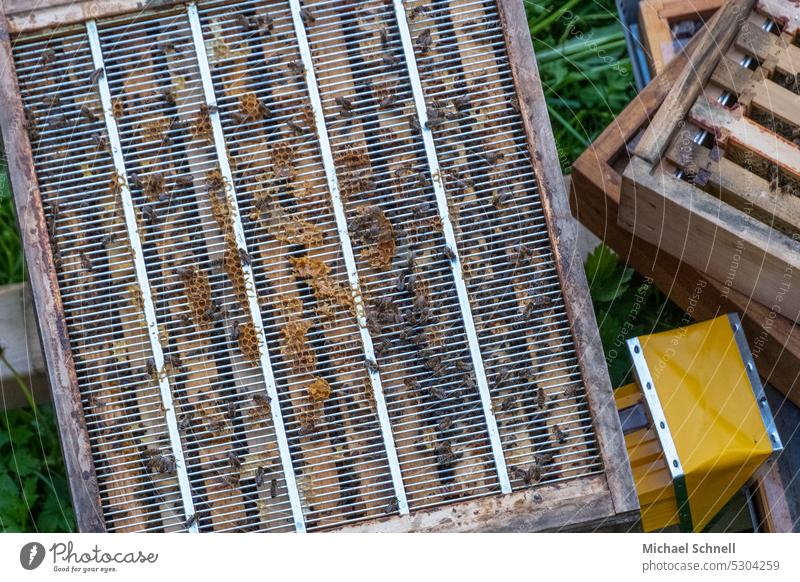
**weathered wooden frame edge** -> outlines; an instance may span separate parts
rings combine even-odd
[[[639,506],[621,427],[615,405],[609,376],[581,257],[577,250],[577,224],[572,217],[542,87],[522,0],[497,0],[508,53],[531,158],[538,185],[566,308],[590,405],[595,431],[598,438],[614,509],[619,513],[635,512]]]
[[[78,529],[85,532],[105,532],[99,492],[78,386],[77,377],[69,345],[64,312],[58,288],[55,268],[37,180],[34,168],[33,156],[13,60],[11,41],[4,12],[0,6],[0,103],[0,121],[19,228],[25,255],[28,277],[30,281],[45,362],[61,437],[61,443]]]

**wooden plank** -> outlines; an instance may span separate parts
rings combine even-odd
[[[760,526],[768,533],[791,533],[794,529],[794,521],[786,497],[786,492],[776,460],[770,459],[758,469],[754,476],[756,497],[756,502],[758,506],[761,520]]]
[[[18,222],[34,299],[37,309],[37,319],[42,336],[43,347],[61,438],[61,443],[78,527],[82,531],[101,532],[105,530],[100,507],[99,492],[74,365],[66,332],[66,326],[40,193],[33,164],[32,153],[12,55],[8,25],[4,12],[0,8],[0,100],[4,105],[0,109],[0,121]]]
[[[51,27],[57,27],[84,22],[93,18],[97,19],[154,8],[165,7],[178,3],[179,0],[84,0],[80,1],[60,0],[37,0],[32,8],[30,0],[3,0],[8,18],[10,34],[17,34],[23,32],[29,32]]]
[[[574,215],[606,244],[616,251],[624,260],[649,280],[675,303],[696,320],[710,319],[728,312],[738,312],[741,316],[760,374],[794,402],[800,404],[800,366],[800,332],[795,324],[779,314],[722,283],[678,260],[618,226],[617,221],[621,184],[621,170],[628,162],[633,143],[655,114],[698,41],[697,37],[617,118],[573,165],[571,196]]]
[[[725,2],[721,0],[662,0],[662,6],[660,12],[661,17],[670,21],[677,21],[692,17],[709,17]]]
[[[636,148],[636,155],[654,164],[659,159],[671,142],[676,131],[675,121],[684,117],[694,103],[696,97],[714,70],[718,61],[720,47],[727,47],[741,27],[740,23],[741,15],[749,13],[755,0],[730,0],[723,9],[719,10],[706,26],[706,33],[702,35],[695,46],[692,56],[692,66],[684,68],[676,77],[669,92],[665,94],[664,102],[657,111],[650,125],[645,131]]]
[[[35,402],[41,403],[49,402],[51,397],[47,379],[47,372],[44,362],[30,285],[26,283],[3,285],[0,289],[0,339],[6,360],[27,384],[31,391]],[[17,388],[15,377],[7,365],[0,364],[0,386],[3,394],[0,400],[0,409],[9,410],[28,406],[28,402],[22,391]]]
[[[711,103],[705,96],[701,94],[688,113],[688,120],[716,136],[717,143],[724,148],[741,148],[754,155],[757,160],[752,165],[758,165],[758,160],[762,160],[771,166],[778,165],[784,172],[800,178],[800,147],[776,134],[743,115],[742,109],[733,110],[715,103]],[[796,96],[797,104],[800,108],[800,96]]]
[[[774,191],[770,186],[770,182],[750,172],[725,157],[721,157],[718,148],[710,149],[693,141],[698,129],[690,127],[679,132],[674,143],[666,154],[666,159],[693,176],[700,176],[704,184],[702,189],[715,195],[725,202],[786,234],[800,236],[800,198]]]
[[[531,46],[531,39],[523,6],[519,0],[499,0],[501,23],[505,32],[512,73],[516,84],[532,164],[538,181],[552,246],[582,371],[593,416],[594,424],[605,467],[605,473],[615,513],[622,514],[637,510],[638,503],[621,428],[614,404],[612,391],[582,263],[573,259],[576,255],[577,228],[570,215],[570,210],[545,101],[538,69]]]
[[[800,97],[795,93],[773,82],[767,78],[764,69],[760,68],[755,71],[739,65],[739,63],[727,56],[720,61],[711,77],[711,81],[731,93],[737,95],[737,102],[749,111],[751,107],[758,108],[785,122],[800,127]]]
[[[642,0],[639,4],[639,20],[642,39],[647,53],[650,58],[650,70],[655,74],[660,73],[674,56],[673,38],[669,23],[660,13],[664,7],[662,0]]]
[[[753,217],[726,204],[674,176],[669,169],[652,172],[650,162],[634,157],[623,175],[618,222],[622,227],[715,278],[728,282],[742,293],[765,305],[781,304],[780,312],[791,320],[800,321],[800,294],[796,291],[800,284],[792,284],[791,272],[800,267],[800,240],[793,240],[768,227]]]
[[[608,485],[604,477],[591,477],[562,484],[546,485],[506,495],[486,497],[463,505],[466,511],[455,513],[447,507],[418,511],[403,517],[340,528],[332,531],[345,533],[364,531],[383,533],[422,532],[426,533],[449,532],[498,532],[583,531],[596,531],[598,527],[621,527],[622,531],[638,530],[631,522],[632,513],[619,514],[608,493]],[[569,522],[564,524],[563,515],[571,516]]]

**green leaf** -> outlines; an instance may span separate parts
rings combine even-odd
[[[621,265],[615,253],[601,243],[587,258],[586,265],[586,273],[593,301],[604,303],[611,302],[623,295],[629,288],[634,271]]]
[[[26,522],[28,514],[27,507],[21,497],[19,488],[10,475],[4,473],[0,475],[0,522],[2,522],[6,531],[18,531],[22,524]]]
[[[44,533],[57,533],[74,531],[74,517],[71,506],[62,502],[57,495],[51,493],[45,499],[36,520],[37,531]]]
[[[10,442],[13,447],[23,447],[28,444],[34,436],[34,433],[28,425],[15,423],[12,422],[9,427]]]
[[[17,449],[14,457],[9,464],[11,468],[16,469],[17,474],[22,478],[35,473],[40,470],[42,466],[42,462],[31,449]]]

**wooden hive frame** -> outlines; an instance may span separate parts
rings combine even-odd
[[[651,82],[574,163],[570,191],[572,210],[576,218],[641,274],[649,279],[677,305],[697,320],[709,319],[727,312],[740,312],[747,334],[751,339],[757,366],[763,378],[800,407],[800,394],[797,389],[800,378],[800,329],[792,321],[737,291],[729,288],[720,280],[679,260],[650,242],[632,234],[617,223],[622,185],[622,173],[629,162],[638,140],[657,112],[664,99],[688,61],[688,52],[694,48],[696,40],[667,67],[658,78]]]
[[[676,38],[675,26],[684,23],[704,22],[710,18],[723,3],[723,0],[642,0],[639,4],[639,18],[642,41],[648,54],[651,73],[655,76],[661,74],[669,63],[680,51],[682,47],[688,42],[688,38]]]
[[[658,77],[654,79],[573,164],[570,185],[570,195],[573,214],[578,220],[692,318],[699,322],[732,312],[740,313],[746,333],[750,339],[760,375],[796,405],[800,406],[800,330],[797,325],[706,274],[693,268],[619,226],[617,222],[623,171],[629,162],[638,140],[655,115],[667,94],[686,65],[699,40],[696,36],[682,53],[678,54]],[[792,532],[794,522],[786,500],[783,481],[777,463],[771,461],[758,471],[755,480],[758,505],[765,522],[765,530],[771,532]]]
[[[527,142],[527,150],[539,188],[558,275],[585,385],[604,470],[601,474],[432,509],[362,523],[344,528],[373,531],[464,531],[491,530],[521,531],[621,526],[635,520],[638,505],[581,262],[576,259],[577,230],[570,214],[522,4],[517,0],[499,0],[498,7],[517,94]],[[12,35],[74,23],[137,12],[149,8],[166,8],[182,3],[163,0],[144,2],[137,0],[66,2],[59,0],[40,2],[32,12],[23,1],[7,0],[0,18],[0,96],[4,104],[0,117],[16,205],[47,367],[78,524],[81,531],[105,531],[99,488],[57,278],[57,270],[52,251],[12,54]]]
[[[731,2],[709,22],[709,34],[705,34],[636,147],[630,163],[623,175],[618,223],[631,232],[783,315],[794,322],[800,320],[800,296],[789,274],[800,265],[800,198],[795,194],[800,174],[800,147],[794,134],[800,119],[800,96],[778,84],[794,84],[800,53],[790,19],[781,36],[762,29],[765,17],[754,11],[755,1]],[[738,61],[761,64],[755,71],[739,65]],[[782,22],[788,18],[772,13],[773,21]],[[773,126],[769,129],[754,121],[753,117]],[[797,10],[784,5],[790,17]],[[738,103],[731,107],[732,101],[732,95],[738,96]],[[756,58],[747,62],[747,54]]]

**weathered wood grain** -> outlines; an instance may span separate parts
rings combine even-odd
[[[794,402],[800,404],[800,391],[794,388],[800,383],[800,331],[794,323],[722,283],[678,260],[618,226],[617,222],[621,185],[621,170],[629,162],[631,145],[651,120],[699,41],[697,37],[617,118],[573,165],[571,196],[573,212],[578,219],[606,244],[616,251],[626,262],[649,280],[695,320],[709,319],[728,312],[738,312],[741,316],[760,374]]]
[[[577,228],[570,216],[569,203],[565,189],[537,66],[531,47],[531,41],[523,6],[519,0],[499,0],[501,19],[505,31],[512,72],[520,98],[519,104],[525,127],[532,162],[542,196],[542,201],[569,317],[593,415],[594,425],[602,452],[606,474],[615,513],[624,514],[638,509],[638,503],[621,428],[614,403],[612,391],[582,262],[577,254]]]
[[[77,523],[81,531],[100,532],[105,530],[100,507],[99,492],[68,338],[61,299],[57,289],[56,275],[32,155],[11,49],[9,30],[5,14],[0,9],[0,103],[0,121],[10,178],[33,297],[37,310],[37,319],[43,340],[43,352],[47,366],[61,437],[61,442]]]

